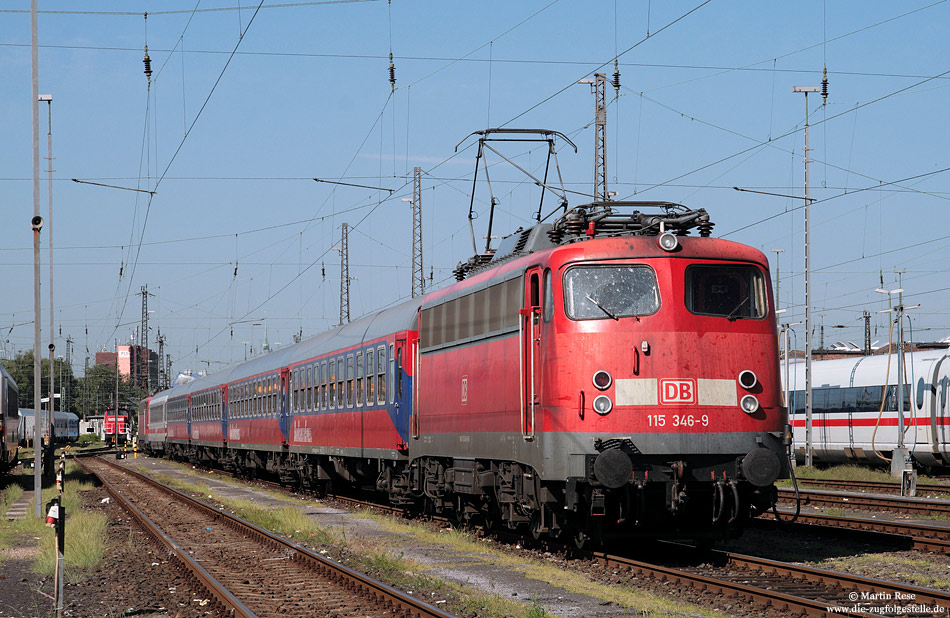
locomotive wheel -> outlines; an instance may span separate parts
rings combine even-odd
[[[531,516],[531,520],[529,526],[530,533],[532,538],[536,541],[540,540],[542,535],[541,526],[541,517],[539,511],[535,511]]]

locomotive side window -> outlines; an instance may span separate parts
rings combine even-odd
[[[639,317],[655,313],[659,309],[660,301],[655,272],[648,266],[592,266],[571,268],[564,274],[563,291],[566,316],[574,320],[599,319],[611,319],[618,320],[624,317]]]
[[[497,284],[488,288],[489,302],[489,309],[488,328],[489,332],[494,332],[502,329],[503,325],[504,297],[504,284]]]
[[[377,369],[378,373],[377,382],[377,403],[381,405],[386,405],[386,350],[385,346],[380,346],[377,351]]]
[[[521,278],[516,278],[508,281],[503,284],[505,288],[505,309],[503,317],[505,328],[517,328],[519,324],[519,311],[522,305],[523,297],[522,289],[523,285]]]
[[[554,310],[553,308],[554,302],[553,292],[552,273],[550,269],[546,269],[544,273],[543,290],[543,300],[542,307],[543,321],[546,323],[552,321]]]
[[[458,309],[458,314],[456,320],[458,328],[455,338],[457,340],[465,340],[471,338],[474,333],[473,298],[475,294],[469,294],[458,299],[457,303],[451,303],[457,305]]]
[[[686,268],[686,305],[688,310],[694,314],[724,317],[731,321],[737,319],[763,319],[768,311],[765,280],[760,269],[751,265],[736,265],[694,265]]]

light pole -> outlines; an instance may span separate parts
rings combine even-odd
[[[41,496],[42,485],[41,470],[42,463],[40,446],[42,435],[39,420],[41,404],[41,365],[40,348],[41,344],[40,243],[40,234],[43,224],[43,220],[39,213],[39,193],[40,189],[39,172],[38,64],[38,13],[37,0],[31,0],[31,69],[32,89],[31,93],[32,121],[33,194],[33,215],[31,221],[33,236],[34,278],[34,369],[34,414],[36,415],[34,425],[34,486],[35,496]],[[43,518],[41,499],[35,499],[35,517]]]
[[[775,262],[776,266],[776,303],[775,301],[776,310],[780,309],[780,266],[779,262],[780,254],[786,250],[782,249],[771,249],[771,253],[772,252],[776,254],[776,258]]]
[[[53,237],[52,232],[53,210],[52,187],[52,162],[51,111],[52,94],[41,94],[37,96],[39,102],[47,102],[48,106],[48,216],[47,222],[49,237],[49,294],[50,340],[48,347],[50,365],[48,418],[50,442],[44,467],[46,475],[50,477],[54,476],[53,440],[55,401],[54,395],[55,391],[55,350],[53,273]]]
[[[793,92],[805,94],[805,120],[804,163],[805,170],[804,223],[805,258],[805,398],[806,432],[805,466],[811,466],[813,461],[812,376],[811,305],[811,275],[810,252],[810,199],[809,152],[809,131],[807,93],[817,93],[821,90],[819,86],[793,86]]]

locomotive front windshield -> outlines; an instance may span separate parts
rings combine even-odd
[[[654,313],[659,309],[660,301],[655,271],[646,266],[597,266],[595,267],[575,267],[568,270],[564,276],[564,296],[565,310],[568,317],[575,320],[598,319],[618,319],[622,317],[637,317]]]
[[[686,307],[693,314],[724,317],[729,320],[742,319],[762,319],[767,313],[767,297],[764,277],[760,269],[751,265],[693,265],[686,268]]]

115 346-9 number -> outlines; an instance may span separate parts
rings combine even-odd
[[[664,427],[668,426],[677,427],[685,427],[689,428],[696,427],[707,427],[709,424],[709,416],[705,414],[700,416],[688,414],[681,415],[677,414],[652,414],[647,416],[649,427]]]

